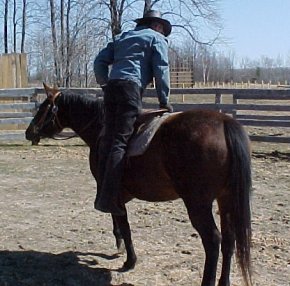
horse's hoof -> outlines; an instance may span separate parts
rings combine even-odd
[[[123,264],[122,269],[121,267],[119,271],[122,272],[124,272],[134,269],[136,264],[136,260],[134,261],[127,261]]]

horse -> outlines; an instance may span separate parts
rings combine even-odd
[[[144,154],[127,158],[128,162],[122,183],[122,198],[126,203],[135,198],[151,202],[157,202],[173,200],[181,198],[185,205],[192,225],[200,235],[205,253],[205,260],[201,286],[215,286],[217,266],[221,243],[222,263],[221,273],[218,282],[218,286],[230,286],[230,277],[231,259],[235,252],[245,285],[252,285],[251,270],[251,213],[250,204],[252,184],[251,173],[251,149],[249,137],[240,123],[230,116],[220,112],[205,110],[191,110],[183,112],[174,113],[165,120],[158,129]],[[73,93],[69,90],[60,91],[56,88],[52,88],[44,85],[47,95],[31,122],[26,131],[26,139],[33,141],[45,137],[51,139],[65,128],[70,128],[90,147],[89,161],[91,171],[97,182],[97,141],[103,127],[104,110],[103,101],[98,98]],[[113,230],[118,248],[124,243],[127,256],[121,270],[126,271],[134,268],[137,260],[132,240],[127,214],[123,216],[112,216],[113,222]],[[220,218],[220,232],[216,225],[212,212],[212,206],[216,199]]]

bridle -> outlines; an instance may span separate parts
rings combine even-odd
[[[56,103],[56,99],[63,94],[59,91],[50,98],[48,97],[49,102],[50,102],[46,107],[46,108],[39,121],[35,124],[34,123],[34,127],[41,136],[41,130],[46,127],[46,126],[52,122],[57,128],[60,131],[64,129],[64,127],[60,122],[58,115],[58,107]],[[78,134],[72,134],[74,135],[64,137],[62,136],[57,137],[53,135],[49,138],[56,140],[67,140],[76,137],[80,134],[87,130],[92,123],[97,120],[97,116],[96,116],[83,127],[78,133]],[[46,117],[49,112],[51,108],[51,114],[52,115],[47,118]]]
[[[59,130],[62,130],[64,128],[60,122],[57,112],[58,112],[58,107],[56,104],[56,100],[60,95],[61,97],[61,93],[59,90],[52,98],[48,98],[48,99],[50,103],[47,105],[45,110],[38,122],[35,125],[34,123],[34,128],[36,129],[38,133],[41,133],[41,130],[46,127],[49,123],[53,122]],[[47,116],[50,110],[51,110],[51,114],[47,119]]]

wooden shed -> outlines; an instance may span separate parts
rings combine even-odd
[[[0,87],[1,89],[6,88],[25,88],[28,86],[27,65],[27,55],[23,53],[21,54],[15,53],[11,53],[13,54],[4,54],[0,55]]]

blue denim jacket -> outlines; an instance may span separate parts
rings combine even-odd
[[[97,82],[101,85],[106,84],[109,79],[124,79],[134,81],[143,89],[155,78],[156,90],[160,104],[167,104],[170,90],[170,82],[168,58],[168,44],[167,40],[162,34],[144,26],[139,26],[134,29],[117,36],[114,42],[110,42],[97,56],[94,62],[94,71]],[[112,65],[110,72],[109,71],[109,66]]]

